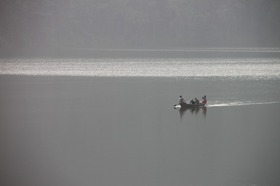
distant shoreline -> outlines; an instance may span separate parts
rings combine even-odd
[[[29,49],[27,48],[19,50],[2,52],[2,54],[0,54],[0,58],[4,59],[7,58],[192,58],[196,57],[201,58],[260,58],[280,58],[280,48],[271,48],[273,47],[265,48],[248,48],[244,47],[238,48],[217,48],[219,47],[211,48],[186,48],[164,49],[138,49],[134,48],[130,49],[107,49],[85,48],[77,48],[73,47],[63,48],[56,47],[54,48],[47,48]]]

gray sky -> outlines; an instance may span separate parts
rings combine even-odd
[[[0,46],[1,54],[24,51],[29,52],[40,50],[72,49],[174,49],[221,47],[280,47],[280,1],[276,0],[140,0],[37,0],[1,0],[0,5],[1,10],[0,23]]]

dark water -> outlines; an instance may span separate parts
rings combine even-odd
[[[192,186],[280,186],[280,134],[279,116],[280,102],[280,81],[276,79],[272,80],[256,80],[207,78],[201,79],[151,78],[104,78],[1,76],[0,81],[0,105],[1,157],[0,161],[1,185],[42,186],[74,186],[78,185],[115,186]],[[181,113],[173,107],[181,93],[186,100],[207,94],[209,107],[205,110],[187,110]]]

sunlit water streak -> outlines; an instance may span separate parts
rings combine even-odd
[[[280,76],[280,59],[276,58],[269,58],[263,59],[259,58],[251,59],[240,58],[232,59],[222,59],[224,58],[210,59],[203,58],[187,59],[180,58],[178,59],[4,59],[0,60],[0,75],[18,75],[41,76],[81,76],[104,77],[175,77],[188,78],[211,77],[224,77],[231,78],[254,79],[278,79]]]

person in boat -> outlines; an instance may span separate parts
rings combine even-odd
[[[207,103],[207,99],[205,94],[202,98],[202,104],[206,104]]]
[[[185,103],[185,101],[181,95],[179,97],[179,104]]]
[[[194,105],[195,103],[195,101],[193,99],[189,102]]]
[[[194,101],[197,106],[199,103],[199,101],[196,97]]]

